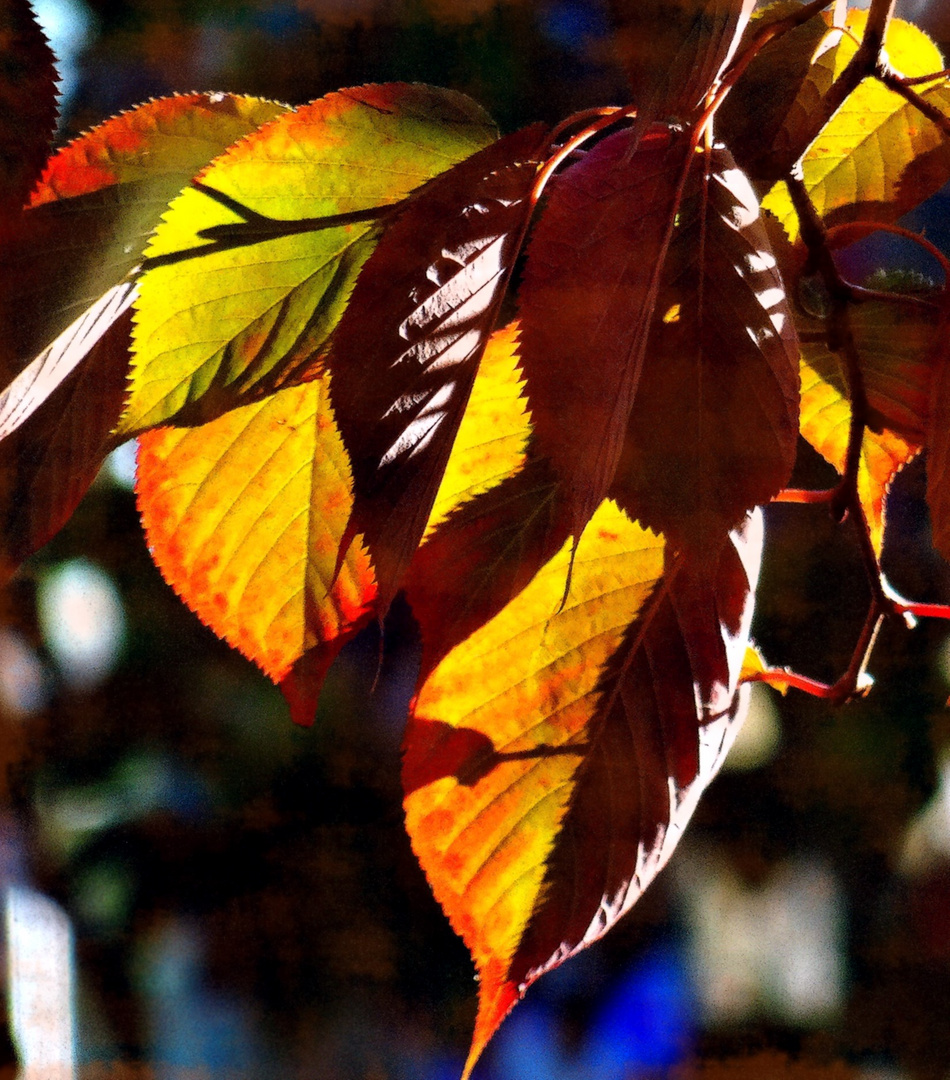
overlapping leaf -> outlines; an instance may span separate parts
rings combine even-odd
[[[716,150],[691,176],[665,266],[659,300],[612,495],[639,522],[704,551],[741,519],[749,508],[769,501],[787,482],[795,460],[798,428],[798,346],[785,292],[752,189],[726,150]]]
[[[735,732],[732,707],[747,639],[761,541],[759,521],[724,547],[717,567],[698,568],[681,557],[668,558],[662,539],[632,523],[615,505],[606,502],[592,519],[574,554],[570,591],[562,604],[572,552],[570,541],[498,615],[455,647],[423,680],[406,734],[404,774],[407,829],[436,896],[472,953],[481,978],[479,1016],[465,1076],[507,1012],[530,982],[606,932],[632,904],[666,861],[702,790],[713,776]]]
[[[804,182],[819,213],[831,223],[859,220],[894,221],[950,181],[950,154],[941,128],[906,100],[874,79],[865,79],[838,110],[807,149],[802,162]],[[795,142],[794,128],[807,129],[819,107],[820,93],[842,71],[856,51],[868,13],[852,9],[846,18],[851,35],[843,35],[834,47],[821,54],[785,126],[789,140]],[[911,24],[898,19],[892,20],[884,45],[891,65],[904,76],[914,77],[940,72],[945,65],[939,51],[923,32]],[[785,184],[778,184],[763,201],[763,206],[775,213],[793,240],[798,234],[797,220]],[[933,106],[950,116],[950,80],[938,79],[915,89]]]
[[[274,103],[227,94],[191,94],[156,100],[115,117],[73,141],[51,158],[32,197],[30,211],[12,222],[0,255],[0,315],[4,329],[5,376],[8,380],[79,319],[108,290],[122,281],[140,261],[145,242],[167,205],[197,172],[229,145],[286,109]]]
[[[628,161],[636,137],[629,130],[608,137],[558,179],[531,239],[519,299],[522,324],[522,363],[539,452],[550,460],[562,484],[571,529],[578,536],[608,490],[618,463],[630,412],[637,389],[668,238],[672,230],[678,185],[688,157],[688,141],[664,130],[651,132]]]
[[[232,148],[201,175],[201,181],[174,201],[148,250],[150,268],[142,280],[135,330],[135,358],[129,404],[120,429],[127,434],[171,419],[194,424],[312,372],[313,357],[339,319],[362,264],[375,246],[382,214],[421,184],[483,147],[496,136],[490,120],[479,107],[459,93],[416,85],[388,84],[340,91],[287,114]]]
[[[546,130],[540,124],[504,138],[445,173],[413,198],[386,232],[358,278],[349,306],[334,334],[328,358],[334,413],[353,465],[355,495],[351,531],[364,534],[376,572],[384,608],[392,598],[425,529],[485,345],[492,330],[532,207],[529,197],[537,171],[536,157],[546,143]]]
[[[730,58],[754,7],[754,0],[611,0],[610,7],[616,31],[616,54],[626,73],[642,120],[689,119],[701,108],[709,91]]]
[[[57,112],[55,82],[56,76],[54,56],[27,0],[7,0],[0,9],[0,214],[15,213],[23,207],[48,155],[49,143],[55,129]]]
[[[0,441],[0,584],[4,583],[23,560],[43,546],[65,524],[95,478],[108,449],[112,429],[121,412],[128,365],[128,352],[131,333],[131,312],[126,310],[88,351],[86,363],[73,372],[31,416],[28,422]]]
[[[440,485],[427,526],[427,536],[458,506],[510,478],[525,465],[525,452],[531,429],[517,366],[518,324],[514,322],[492,334],[485,349],[445,472]]]
[[[376,588],[368,556],[357,540],[336,574],[337,550],[351,509],[350,472],[346,454],[330,413],[326,380],[317,380],[232,411],[206,425],[192,429],[158,429],[141,436],[137,480],[139,506],[150,550],[165,578],[208,626],[260,666],[288,695],[295,721],[311,723],[321,682],[338,649],[371,617]]]
[[[361,537],[356,537],[337,568],[338,551],[353,506],[350,464],[331,411],[328,380],[320,377],[301,386],[287,388],[196,428],[156,429],[140,436],[137,496],[151,552],[164,577],[208,626],[262,668],[282,688],[297,722],[311,723],[324,675],[341,647],[374,615],[379,589]],[[442,516],[450,515],[489,479],[509,474],[521,463],[527,427],[516,371],[511,330],[505,330],[485,352],[472,395],[487,430],[459,440],[445,473],[449,484],[440,501]],[[457,580],[458,562],[438,576],[438,581]],[[433,551],[441,550],[443,529],[434,530]]]
[[[252,98],[196,94],[154,101],[118,116],[74,141],[51,158],[33,195],[30,209],[11,223],[0,259],[0,314],[2,318],[5,388],[0,395],[0,472],[5,476],[0,511],[6,523],[4,542],[5,573],[46,541],[65,522],[96,475],[121,412],[131,328],[128,314],[135,286],[128,276],[168,200],[209,160],[235,140],[285,108]]]
[[[845,0],[836,0],[832,9],[818,14],[765,46],[757,55],[716,114],[716,130],[753,182],[763,184],[766,191],[798,159],[808,142],[802,143],[803,134],[820,98],[829,88],[834,77],[833,65],[826,62],[825,56],[841,38],[831,27],[843,25],[846,13]],[[751,43],[751,38],[765,27],[795,14],[802,6],[801,0],[778,0],[753,16],[743,42],[744,46]]]
[[[844,472],[849,442],[851,411],[847,396],[842,392],[840,372],[835,372],[833,382],[802,360],[801,434],[822,456],[840,472]],[[900,469],[919,452],[919,443],[908,442],[893,431],[884,429],[879,432],[865,430],[858,475],[858,492],[868,523],[872,544],[879,555],[883,544],[887,492],[894,477]],[[822,363],[822,369],[829,375],[828,369]]]

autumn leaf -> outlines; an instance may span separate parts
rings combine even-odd
[[[824,62],[825,54],[840,41],[840,35],[831,28],[843,26],[846,12],[845,0],[836,0],[831,9],[818,14],[772,41],[760,50],[716,114],[716,130],[752,181],[768,190],[802,154],[801,133],[834,78],[833,67]],[[751,39],[766,27],[798,12],[802,6],[800,0],[779,0],[753,15],[742,42],[742,49],[751,43]]]
[[[111,444],[111,431],[121,412],[124,397],[131,330],[131,312],[127,309],[87,351],[87,362],[71,373],[43,402],[24,425],[0,439],[0,518],[4,526],[0,538],[0,583],[6,582],[22,561],[42,547],[66,523],[92,483]]]
[[[318,380],[286,389],[194,429],[163,428],[143,434],[140,439],[136,488],[145,535],[154,559],[166,580],[209,627],[253,661],[286,691],[295,721],[311,723],[322,679],[339,649],[372,615],[377,586],[363,545],[354,541],[337,573],[337,551],[351,508],[351,470],[330,413],[326,380]]]
[[[700,550],[707,550],[754,506],[765,503],[787,483],[795,460],[798,428],[798,344],[784,288],[752,188],[724,149],[698,159],[678,215],[641,375],[611,496],[641,523]]]
[[[337,572],[337,554],[353,505],[350,464],[333,417],[326,376],[276,393],[196,428],[163,428],[144,433],[139,442],[136,493],[150,550],[165,579],[208,626],[261,668],[282,689],[297,723],[311,723],[325,675],[337,653],[378,611],[378,588],[362,538],[356,536]],[[440,505],[443,517],[451,517],[491,480],[519,468],[528,427],[515,369],[512,328],[499,333],[485,353],[472,389],[477,418],[503,437],[492,440],[474,430],[459,440],[450,459]],[[458,561],[451,580],[458,580]]]
[[[840,473],[844,472],[849,441],[851,414],[848,398],[840,390],[840,372],[832,383],[803,360],[801,366],[801,435]],[[858,493],[868,524],[872,545],[879,556],[882,549],[885,523],[886,496],[893,478],[902,467],[918,453],[920,447],[885,428],[879,432],[864,430],[858,475]]]
[[[808,147],[801,162],[805,186],[819,214],[830,224],[861,220],[892,222],[940,189],[950,178],[950,154],[941,128],[900,95],[869,77],[852,93]],[[825,89],[841,73],[855,53],[867,19],[866,11],[850,10],[846,21],[851,34],[843,34],[836,45],[819,56],[785,127],[808,129]],[[939,50],[922,31],[908,22],[893,18],[884,43],[890,65],[907,78],[941,72],[945,64]],[[793,241],[798,235],[798,223],[786,185],[778,183],[763,201],[763,207],[776,215]],[[922,97],[940,111],[950,116],[950,80],[941,78],[917,88]],[[789,142],[795,144],[794,132],[787,133]]]
[[[453,648],[504,608],[561,547],[568,534],[557,508],[557,483],[545,458],[530,457],[519,471],[469,500],[459,503],[437,526],[413,558],[405,584],[406,595],[422,634],[422,673],[428,672]],[[447,476],[454,470],[454,454],[448,465]]]
[[[514,322],[492,334],[484,351],[466,408],[427,525],[426,535],[430,536],[455,508],[515,475],[526,463],[526,449],[531,430],[517,359],[519,325]]]
[[[9,222],[0,263],[0,316],[3,334],[5,388],[0,395],[0,469],[4,477],[0,508],[7,526],[3,544],[4,574],[48,540],[71,515],[114,442],[109,437],[122,411],[131,329],[129,310],[136,292],[130,273],[165,205],[202,165],[239,137],[285,109],[281,106],[242,96],[196,94],[153,101],[114,118],[73,141],[50,158],[26,212]]]
[[[331,403],[353,466],[354,504],[350,531],[364,535],[376,572],[382,607],[388,606],[425,529],[485,345],[497,319],[500,303],[533,206],[529,198],[537,171],[537,156],[547,143],[546,129],[540,124],[504,138],[438,177],[411,199],[383,235],[356,282],[351,301],[333,336],[327,362],[332,378]]]
[[[662,539],[631,522],[613,503],[604,503],[588,525],[573,557],[570,541],[505,608],[449,652],[420,685],[407,730],[403,773],[407,829],[436,897],[472,953],[480,978],[479,1013],[465,1077],[506,1014],[531,982],[604,934],[631,906],[666,861],[703,790],[717,770],[736,730],[733,705],[746,645],[761,541],[759,518],[723,548],[718,566],[701,568],[668,553]],[[564,601],[565,582],[572,563],[570,589]]]
[[[0,215],[17,212],[23,207],[49,153],[49,144],[55,130],[57,115],[55,58],[27,0],[7,0],[0,11]]]
[[[41,391],[51,393],[108,326],[108,321],[98,320],[96,336],[90,333],[97,303],[112,310],[113,319],[122,313],[108,297],[109,291],[127,292],[130,272],[138,265],[147,239],[168,203],[199,169],[231,143],[286,109],[268,101],[223,94],[191,94],[156,100],[119,115],[71,142],[50,159],[32,196],[29,211],[8,222],[0,253],[0,321],[4,329],[1,374],[7,382],[33,362],[29,382],[34,408],[42,401]],[[17,401],[19,423],[29,415],[28,402]],[[53,364],[48,349],[60,358]]]
[[[754,6],[754,0],[611,0],[610,9],[616,30],[615,52],[628,78],[641,121],[676,119],[689,120],[702,107],[710,90],[731,58]]]
[[[520,352],[538,452],[549,459],[561,481],[571,529],[578,536],[607,493],[619,460],[630,411],[637,389],[667,243],[676,211],[677,188],[689,154],[688,141],[665,130],[651,132],[628,161],[635,135],[627,130],[607,137],[556,181],[529,245],[524,274],[518,298],[522,327]]]
[[[126,435],[163,422],[199,423],[241,403],[290,383],[307,369],[345,308],[358,272],[375,245],[384,212],[435,175],[482,148],[496,136],[488,116],[464,95],[419,85],[389,84],[340,91],[280,117],[230,149],[173,202],[151,242],[136,315],[135,348],[129,403],[119,431]]]

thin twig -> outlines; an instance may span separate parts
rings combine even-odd
[[[901,96],[923,115],[937,126],[946,137],[950,138],[950,117],[940,109],[912,88],[910,81],[905,79],[892,70],[885,62],[881,61],[874,72],[875,77],[889,89]]]

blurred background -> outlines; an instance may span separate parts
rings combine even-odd
[[[6,889],[7,982],[12,990],[9,1023],[0,1030],[0,1076],[14,1076],[17,1048],[34,1080],[268,1080],[455,1080],[470,1040],[476,992],[471,963],[432,899],[403,832],[398,773],[402,718],[414,675],[414,647],[398,610],[387,631],[381,677],[372,689],[380,645],[373,630],[355,641],[335,666],[314,728],[293,728],[279,694],[181,605],[149,561],[132,496],[134,448],[115,453],[68,528],[26,566],[0,600],[0,886]],[[948,1080],[950,1069],[950,650],[947,627],[927,622],[912,633],[888,626],[871,667],[878,684],[870,698],[841,709],[756,686],[750,718],[722,776],[712,785],[670,867],[609,938],[539,983],[503,1027],[477,1074],[483,1080],[784,1080]],[[456,87],[484,103],[504,129],[625,98],[622,79],[605,61],[606,17],[598,0],[254,0],[33,0],[62,61],[62,140],[143,99],[180,90],[236,90],[296,103],[366,81],[415,80]],[[754,635],[770,659],[829,681],[844,669],[864,615],[867,586],[850,536],[819,508],[777,507],[768,510],[769,544]],[[930,549],[920,463],[913,464],[894,488],[885,566],[896,588],[917,599],[950,602],[950,571]],[[950,4],[907,0],[904,10],[950,46]],[[941,194],[912,223],[946,239],[950,195]],[[825,487],[833,481],[815,455],[803,450],[797,483]]]

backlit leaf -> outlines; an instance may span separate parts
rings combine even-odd
[[[851,415],[850,404],[842,392],[840,371],[835,374],[835,383],[828,380],[803,360],[801,366],[802,387],[801,412],[801,434],[840,474],[844,471],[847,454]],[[900,469],[918,453],[919,445],[906,441],[894,432],[885,429],[880,432],[865,430],[858,476],[858,493],[868,521],[873,546],[879,554],[883,543],[885,520],[885,499],[893,478]]]
[[[0,440],[0,584],[7,579],[22,561],[45,544],[65,524],[95,478],[111,443],[110,434],[122,410],[126,380],[132,314],[127,309],[88,350],[86,364],[73,371],[18,429]]]
[[[518,323],[514,322],[492,334],[483,354],[478,371],[427,526],[427,536],[458,506],[514,475],[525,463],[525,450],[531,429],[517,363]]]
[[[730,93],[716,115],[716,131],[724,140],[740,165],[753,181],[770,187],[802,154],[800,133],[833,79],[833,67],[825,61],[825,55],[841,38],[830,27],[843,24],[846,8],[843,0],[838,0],[831,10],[820,13],[762,48]],[[793,14],[803,6],[800,0],[779,0],[754,15],[746,32],[743,45],[766,26]]]
[[[731,57],[754,6],[754,0],[611,0],[610,7],[616,30],[616,54],[625,71],[641,116],[650,120],[689,119],[701,108],[710,89]]]
[[[663,540],[634,524],[610,502],[596,512],[576,549],[568,597],[562,605],[572,545],[566,545],[509,605],[449,653],[420,686],[407,731],[403,774],[408,831],[434,892],[472,954],[481,979],[479,1012],[466,1076],[505,1015],[531,982],[604,934],[632,905],[666,861],[704,788],[717,770],[736,731],[733,705],[747,639],[761,540],[759,518],[724,548],[718,566],[702,569],[667,555]]]
[[[341,646],[372,616],[376,587],[368,556],[357,538],[335,576],[338,547],[351,510],[349,461],[330,414],[326,379],[286,389],[194,429],[163,428],[141,435],[136,489],[145,532],[154,560],[168,582],[208,626],[255,663],[286,692],[295,721],[311,723],[322,679]]]
[[[309,365],[340,317],[360,268],[377,242],[380,215],[426,181],[480,149],[496,136],[489,118],[462,94],[415,85],[390,84],[339,91],[283,116],[230,149],[202,174],[200,184],[183,192],[170,207],[148,250],[149,268],[143,277],[135,327],[135,355],[129,405],[120,429],[125,434],[173,419],[197,424],[242,401],[287,384]]]
[[[68,364],[38,361],[42,382],[30,390],[36,399],[41,385],[50,393],[84,355],[75,329],[89,322],[89,310],[123,282],[139,262],[148,236],[167,205],[196,172],[231,143],[286,109],[268,101],[223,94],[191,94],[156,100],[115,117],[70,143],[51,158],[32,196],[30,211],[8,224],[0,253],[0,321],[4,329],[0,375],[6,383],[62,336],[69,344]],[[21,402],[18,413],[21,423],[28,413]]]
[[[0,8],[0,213],[16,212],[23,207],[49,153],[49,143],[56,126],[57,111],[55,83],[56,77],[54,56],[27,0],[7,0]]]
[[[795,460],[798,428],[798,345],[782,282],[751,187],[725,150],[714,150],[707,161],[700,157],[689,183],[663,273],[663,281],[624,448],[611,495],[642,524],[703,550],[736,525],[753,506],[765,503],[787,483]]]
[[[892,299],[870,299],[851,306],[848,315],[855,346],[860,359],[865,391],[870,409],[869,424],[876,430],[888,428],[910,443],[922,444],[928,420],[933,369],[945,331],[944,318],[937,303],[923,296],[911,297],[895,293]],[[813,329],[802,336],[801,355],[812,370],[844,397],[848,396],[846,379],[838,356],[829,351],[819,321],[798,320],[800,328],[808,325]]]
[[[571,527],[577,536],[607,493],[619,460],[630,411],[636,393],[668,237],[672,229],[678,184],[688,156],[688,141],[663,130],[649,133],[629,161],[634,137],[629,130],[607,137],[558,179],[532,236],[519,295],[522,363],[539,452],[550,460],[564,487]]]
[[[557,510],[557,484],[545,459],[530,458],[520,471],[461,505],[439,524],[413,558],[405,585],[406,595],[422,633],[422,672],[430,671],[447,652],[499,612],[530,582],[538,570],[560,549],[567,535]],[[450,459],[447,475],[455,468]]]
[[[871,77],[860,84],[807,149],[802,164],[805,185],[819,213],[831,224],[858,220],[893,221],[937,191],[950,177],[950,154],[940,128],[899,95]],[[904,76],[913,77],[941,71],[945,65],[938,49],[920,29],[902,20],[893,19],[884,44],[890,64]],[[822,54],[798,101],[802,113],[791,112],[789,125],[809,124],[808,110],[818,107],[819,94],[845,67],[858,48],[852,36],[842,35],[837,45]],[[792,239],[798,236],[797,219],[785,184],[777,184],[762,203],[777,216]],[[916,88],[933,105],[950,116],[950,81],[944,79]],[[859,40],[868,17],[865,11],[850,10],[846,23]]]
[[[350,304],[334,334],[328,356],[334,413],[352,462],[354,482],[353,531],[364,535],[373,562],[384,608],[389,603],[424,531],[485,345],[497,319],[499,307],[531,211],[530,194],[537,172],[536,157],[546,140],[546,129],[539,125],[508,136],[446,172],[413,197],[385,233],[357,279]]]

